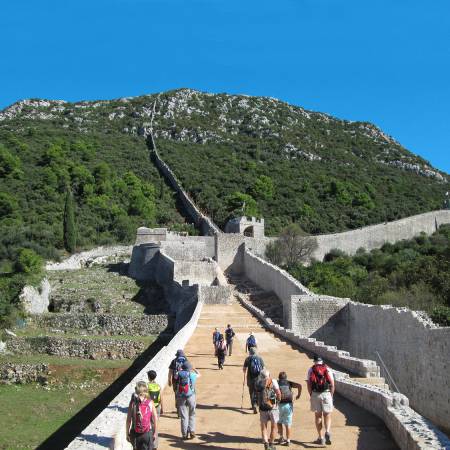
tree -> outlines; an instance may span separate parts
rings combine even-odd
[[[41,256],[40,256],[31,249],[24,248],[20,250],[16,263],[16,271],[19,272],[29,274],[36,274],[40,273],[43,267],[43,260]]]
[[[72,192],[68,187],[66,194],[64,213],[63,231],[64,237],[64,245],[67,251],[71,253],[75,252],[76,242],[76,230],[74,208],[74,202]]]
[[[249,216],[259,216],[258,207],[257,203],[254,198],[250,195],[242,193],[237,191],[226,197],[225,201],[226,203],[226,207],[230,217]]]
[[[266,255],[273,263],[278,264],[281,262],[287,269],[291,269],[308,258],[317,247],[316,239],[307,235],[297,224],[293,223],[283,229],[277,241],[271,246],[269,246],[269,254],[266,250]],[[273,261],[269,258],[274,258]]]

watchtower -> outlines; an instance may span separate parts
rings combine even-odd
[[[264,238],[264,219],[252,217],[241,216],[229,220],[225,226],[225,233],[237,233],[242,234],[245,236],[257,238]]]

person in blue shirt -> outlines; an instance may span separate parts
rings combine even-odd
[[[191,439],[195,438],[195,424],[196,402],[196,382],[200,374],[196,369],[194,369],[189,361],[185,361],[182,366],[182,370],[178,371],[176,375],[176,397],[177,407],[181,421],[181,432],[183,440]]]

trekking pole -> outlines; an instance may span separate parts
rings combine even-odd
[[[245,381],[245,377],[244,377],[242,390],[241,405],[241,409],[243,409],[243,405],[244,391]]]

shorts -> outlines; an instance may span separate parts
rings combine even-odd
[[[292,403],[281,403],[283,404],[279,404],[279,418],[278,423],[283,425],[292,426],[293,407]]]
[[[262,424],[266,424],[267,422],[271,422],[278,423],[279,417],[279,413],[278,409],[271,409],[273,410],[264,411],[260,410],[260,421]]]
[[[311,411],[318,413],[331,413],[333,410],[333,399],[330,391],[320,392],[314,392],[313,390],[310,400],[311,407]]]

